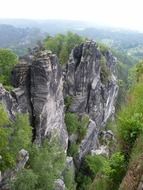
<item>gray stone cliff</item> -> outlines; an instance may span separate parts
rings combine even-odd
[[[7,92],[1,85],[0,88],[0,101],[4,104],[7,111],[12,120],[17,112],[21,113],[25,113],[29,112],[31,123],[33,127],[34,135],[34,140],[39,143],[45,138],[50,138],[56,136],[59,140],[65,150],[67,149],[68,137],[64,120],[64,109],[63,88],[62,71],[59,64],[56,56],[45,50],[41,51],[36,51],[26,59],[22,59],[18,65],[14,69],[12,75],[12,81],[15,88],[11,93]]]
[[[115,74],[116,59],[111,52],[107,51],[102,52],[94,41],[87,41],[87,42],[76,47],[72,50],[67,67],[65,81],[65,95],[72,96],[72,102],[68,111],[70,112],[74,112],[81,115],[85,113],[89,115],[90,119],[90,122],[88,126],[86,135],[82,141],[80,145],[79,152],[79,159],[81,159],[85,154],[89,153],[93,150],[99,149],[100,143],[99,145],[98,135],[101,130],[107,123],[108,119],[114,115],[115,109],[115,103],[117,96],[118,92],[118,88],[117,81]]]

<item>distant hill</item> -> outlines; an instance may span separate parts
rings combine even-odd
[[[0,47],[7,47],[12,49],[20,55],[23,55],[26,51],[28,47],[33,47],[37,41],[45,38],[47,34],[52,35],[52,36],[58,33],[66,33],[67,31],[71,31],[94,40],[105,43],[106,45],[131,57],[134,61],[138,61],[139,59],[143,59],[143,34],[136,31],[132,31],[120,29],[110,28],[98,26],[93,26],[85,22],[77,21],[55,20],[36,20],[14,19],[0,19]]]
[[[47,32],[53,35],[57,33],[57,32],[60,33],[66,32],[68,30],[73,30],[84,29],[90,26],[92,26],[91,25],[85,22],[81,21],[63,20],[37,20],[15,19],[0,19],[0,24],[5,24],[14,26],[20,28],[41,28],[39,29],[43,32]]]
[[[25,54],[27,52],[27,48],[32,47],[34,47],[36,43],[38,40],[42,40],[46,35],[37,28],[18,28],[11,25],[0,24],[0,47],[3,48],[9,48],[13,50],[18,54],[21,55]]]

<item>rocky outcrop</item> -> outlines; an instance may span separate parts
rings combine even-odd
[[[84,156],[88,153],[91,153],[92,150],[94,150],[98,149],[99,145],[98,132],[99,131],[94,121],[91,120],[87,130],[86,135],[83,140],[82,140],[79,148],[78,159],[80,162]]]
[[[57,139],[59,135],[59,138],[61,142],[64,147],[64,149],[66,149],[68,140],[68,138],[64,122],[64,110],[63,89],[62,72],[56,56],[51,54],[47,54],[49,53],[45,51],[35,57],[32,63],[31,68],[31,85],[30,89],[31,101],[33,109],[34,124],[36,131],[36,140],[40,141],[40,140],[46,136],[50,137],[51,136],[56,136]]]
[[[14,117],[17,112],[24,113],[29,112],[31,123],[33,127],[34,136],[34,140],[39,143],[45,138],[52,138],[56,137],[59,141],[65,150],[67,149],[68,137],[64,120],[64,111],[63,88],[62,73],[57,57],[50,52],[45,50],[41,51],[37,50],[33,51],[31,55],[28,55],[28,58],[22,59],[20,63],[15,67],[12,73],[12,81],[15,88],[11,93],[7,92],[1,85],[0,90],[0,101],[5,104],[6,109],[11,117],[15,118]]]
[[[100,131],[107,123],[108,119],[114,115],[115,109],[115,103],[118,92],[117,80],[115,76],[115,72],[116,58],[110,53],[112,52],[106,51],[102,52],[94,41],[87,41],[87,42],[76,47],[72,50],[67,67],[65,83],[65,94],[72,97],[72,102],[68,110],[70,112],[74,112],[78,114],[84,114],[84,113],[88,114],[91,120],[88,126],[86,135],[82,141],[80,145],[79,152],[79,159],[81,159],[85,154],[89,153],[93,150],[99,149],[98,135]]]
[[[55,182],[55,189],[53,190],[66,190],[66,188],[63,180],[61,179],[57,179]]]
[[[65,87],[66,89],[66,94],[67,94],[73,97],[73,101],[69,111],[79,113],[84,113],[84,112],[88,113],[92,120],[94,120],[97,126],[104,125],[108,119],[114,112],[114,107],[115,101],[118,91],[118,87],[116,78],[114,74],[115,70],[116,58],[114,58],[110,52],[106,52],[103,55],[94,41],[90,41],[74,48],[70,56],[69,61],[67,66],[66,83]]]
[[[11,119],[14,119],[15,118],[15,114],[18,112],[19,112],[18,104],[15,98],[13,98],[11,94],[7,91],[6,91],[2,85],[1,83],[0,85],[0,104],[1,102],[4,106],[4,107],[8,114]]]
[[[14,119],[17,112],[22,113],[29,113],[31,124],[33,128],[33,140],[39,144],[46,138],[50,139],[56,137],[66,153],[68,146],[68,136],[64,120],[65,111],[64,107],[63,90],[64,92],[64,97],[73,97],[68,107],[67,111],[77,113],[79,121],[85,114],[89,119],[86,132],[83,138],[84,139],[78,138],[77,134],[70,134],[69,140],[71,144],[78,142],[78,153],[76,161],[79,168],[82,159],[89,153],[94,154],[109,154],[108,148],[106,145],[102,145],[100,141],[100,136],[101,132],[106,125],[109,118],[113,117],[115,110],[115,103],[118,91],[117,81],[115,75],[116,58],[108,51],[102,52],[95,42],[91,41],[88,41],[83,44],[77,46],[72,50],[66,70],[64,74],[64,91],[63,88],[63,73],[57,59],[57,56],[46,50],[40,49],[35,49],[26,57],[21,59],[19,64],[14,68],[12,75],[12,82],[15,89],[10,93],[5,90],[1,85],[0,88],[0,100],[5,106],[10,118]],[[68,158],[67,167],[65,171],[72,173],[73,187],[74,185],[75,170],[72,157]],[[64,190],[66,187],[63,180],[64,176],[64,170],[63,172],[63,178],[59,179],[55,182],[57,190]]]

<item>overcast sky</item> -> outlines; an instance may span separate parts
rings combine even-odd
[[[0,0],[0,18],[11,18],[46,19],[61,19],[80,20],[97,23],[103,25],[107,25],[117,27],[121,27],[133,29],[138,30],[143,30],[143,0]]]

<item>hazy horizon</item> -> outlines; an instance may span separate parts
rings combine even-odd
[[[142,0],[131,0],[133,1],[125,0],[107,0],[109,1],[103,0],[87,0],[89,1],[75,0],[70,1],[62,0],[59,1],[57,0],[50,1],[46,0],[29,0],[31,1],[26,0],[22,1],[16,0],[8,1],[10,0],[6,0],[1,3],[0,19],[18,19],[41,20],[62,20],[81,21],[89,23],[95,25],[118,28],[130,29],[134,30],[143,31],[142,18],[143,18],[142,5],[143,4]]]

